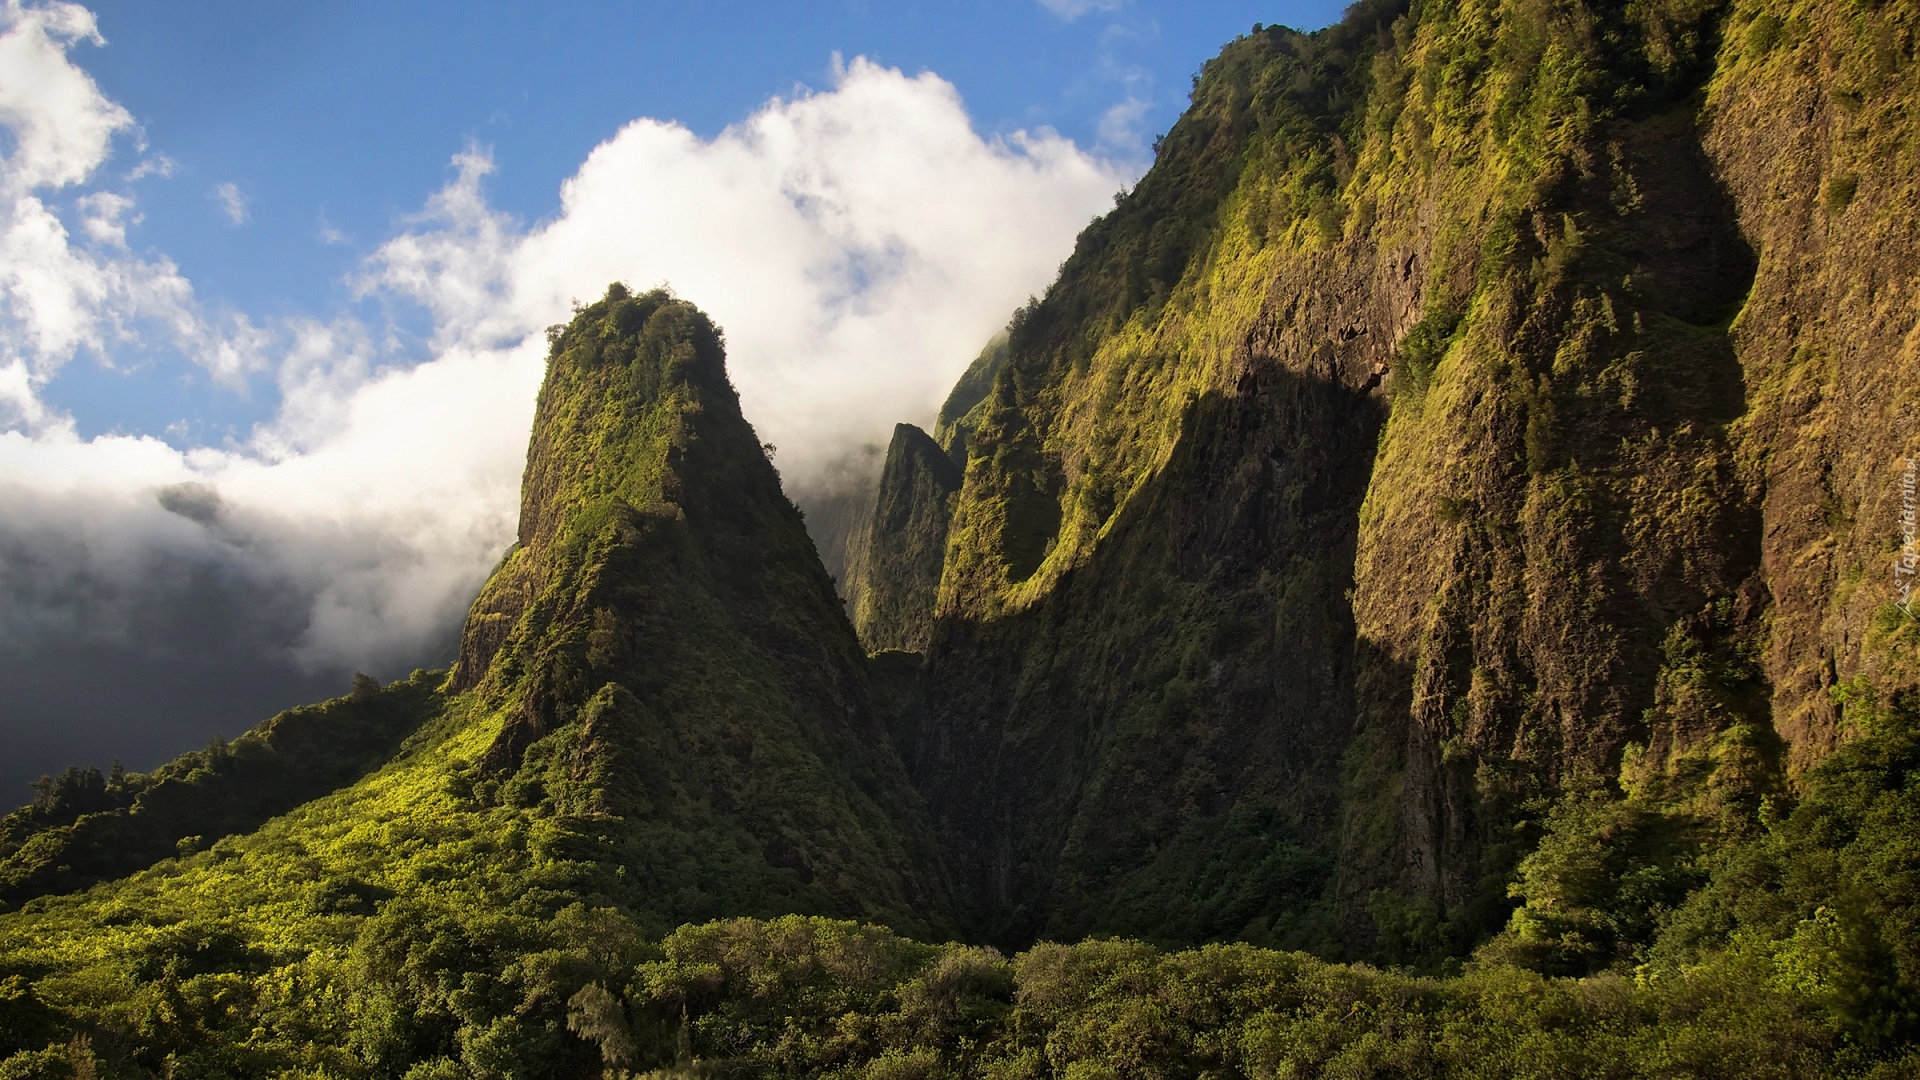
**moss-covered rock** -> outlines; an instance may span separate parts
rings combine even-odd
[[[804,528],[727,381],[719,332],[695,307],[658,291],[632,297],[617,285],[556,335],[528,454],[519,540],[474,604],[452,685],[504,715],[503,727],[478,764],[504,790],[553,803],[556,813],[617,822],[589,830],[606,841],[605,862],[627,867],[636,905],[652,906],[688,887],[762,910],[834,911],[938,926],[946,901],[923,812],[869,699],[864,656]],[[719,877],[693,867],[728,867]]]
[[[995,935],[1018,944],[1038,933],[1171,933],[1124,899],[1146,890],[1175,906],[1180,889],[1155,868],[1249,815],[1285,823],[1284,842],[1338,855],[1331,896],[1351,947],[1405,951],[1377,936],[1378,912],[1427,910],[1433,950],[1458,952],[1506,925],[1519,861],[1590,777],[1688,846],[1734,835],[1844,736],[1850,686],[1891,694],[1916,683],[1914,622],[1899,609],[1902,467],[1917,438],[1898,418],[1915,391],[1911,303],[1920,202],[1911,179],[1914,12],[1906,5],[1656,3],[1574,6],[1518,0],[1359,5],[1327,31],[1257,30],[1209,63],[1148,176],[1081,239],[1051,290],[1026,307],[956,389],[939,431],[965,447],[925,666],[927,715],[910,764],[932,807],[950,865]]]
[[[1320,34],[1256,28],[1209,64],[1152,169],[968,371],[928,435],[897,431],[853,590],[870,644],[911,646],[866,655],[726,380],[718,331],[687,303],[616,287],[558,332],[529,455],[519,539],[476,603],[448,686],[367,687],[143,779],[70,772],[0,827],[5,879],[40,894],[0,918],[0,1052],[8,1075],[586,1075],[653,1068],[774,1075],[1910,1075],[1920,1018],[1915,905],[1920,633],[1910,615],[1915,282],[1920,280],[1912,3],[1436,0],[1362,5]],[[188,793],[127,876],[75,861],[159,808],[131,791]],[[854,915],[922,936],[952,927],[975,944],[921,945],[879,928],[786,913]],[[294,767],[328,721],[349,736],[326,768]],[[1274,946],[1359,955],[1429,974],[1340,965]]]
[[[846,600],[861,640],[869,650],[925,651],[947,546],[950,498],[961,485],[962,472],[936,441],[912,424],[896,425],[887,455],[869,528],[854,549],[847,584]]]

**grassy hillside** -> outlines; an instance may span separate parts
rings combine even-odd
[[[556,335],[529,455],[519,539],[473,606],[459,665],[441,690],[429,676],[280,718],[232,744],[105,787],[102,810],[63,788],[7,822],[37,828],[7,863],[41,894],[0,920],[0,1056],[81,1037],[108,1073],[259,1076],[291,1069],[334,1075],[400,1075],[443,1059],[506,1076],[537,1060],[544,1075],[577,1075],[593,1054],[567,1030],[567,999],[682,920],[803,913],[868,918],[924,935],[942,927],[949,908],[922,811],[869,697],[865,656],[726,379],[718,332],[694,307],[658,292],[633,297],[617,285]],[[365,776],[338,768],[380,736],[382,764]],[[204,849],[148,850],[203,821]],[[156,863],[82,893],[57,893]]]
[[[352,694],[326,703],[289,710],[261,723],[230,742],[218,738],[204,751],[190,753],[148,774],[75,768],[41,781],[35,802],[0,819],[0,903],[13,908],[37,896],[70,891],[130,873],[176,854],[186,854],[233,834],[249,832],[272,817],[357,780],[389,759],[405,737],[442,707],[438,673],[418,672],[383,689],[367,676],[357,677]]]
[[[1009,957],[988,947],[924,944],[875,925],[798,916],[720,919],[660,933],[597,901],[551,825],[503,806],[485,809],[431,781],[485,746],[485,728],[421,732],[400,761],[352,790],[312,804],[251,836],[80,896],[38,900],[8,920],[0,949],[1,1075],[12,1078],[145,1075],[252,1076],[570,1077],[604,1075],[808,1077],[1306,1076],[1592,1078],[1909,1076],[1920,1060],[1912,1042],[1920,1024],[1919,888],[1920,708],[1908,701],[1874,709],[1871,727],[1812,771],[1804,800],[1774,813],[1753,837],[1713,854],[1706,881],[1637,967],[1579,978],[1532,972],[1492,953],[1445,977],[1343,964],[1238,943],[1171,952],[1126,939],[1039,945]],[[1640,910],[1580,893],[1594,845],[1567,844],[1526,876],[1561,883],[1554,916],[1596,922]]]

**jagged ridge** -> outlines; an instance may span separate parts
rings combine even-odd
[[[1553,899],[1521,860],[1596,784],[1633,804],[1617,874],[1652,874],[1659,904],[1678,903],[1688,886],[1656,865],[1738,834],[1840,738],[1842,699],[1886,700],[1915,684],[1909,621],[1893,617],[1888,591],[1850,584],[1887,577],[1896,485],[1873,469],[1913,444],[1889,411],[1911,394],[1912,322],[1887,305],[1888,286],[1915,278],[1910,154],[1911,12],[1843,17],[1834,5],[1796,4],[1791,14],[1681,3],[1561,9],[1471,3],[1361,6],[1323,33],[1255,32],[1211,61],[1146,179],[1084,235],[1049,293],[1016,315],[985,394],[969,373],[965,480],[953,503],[941,580],[930,618],[924,728],[905,740],[956,877],[1003,940],[1108,931],[1177,939],[1295,933],[1304,912],[1338,908],[1345,946],[1402,956],[1460,953],[1503,927],[1534,935]],[[1204,882],[1258,880],[1276,858],[1288,868],[1250,899]],[[1644,926],[1586,946],[1628,952],[1646,944]],[[1836,321],[1823,314],[1861,303],[1872,315]]]
[[[503,780],[532,770],[549,791],[577,787],[591,810],[629,823],[609,834],[608,861],[635,867],[724,862],[748,879],[701,884],[761,908],[837,910],[921,922],[940,918],[944,901],[921,810],[868,699],[864,659],[801,522],[739,407],[724,370],[719,333],[698,310],[659,291],[633,297],[617,286],[556,336],[529,449],[518,542],[475,602],[451,683],[509,714],[478,766]],[[531,747],[566,731],[523,765]],[[677,887],[668,871],[657,875],[662,892]]]

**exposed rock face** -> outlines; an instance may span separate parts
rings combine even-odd
[[[1573,974],[1632,957],[1553,926],[1564,854],[1601,833],[1552,833],[1555,808],[1611,805],[1648,845],[1611,852],[1606,913],[1640,901],[1632,859],[1694,852],[1747,826],[1892,695],[1920,688],[1911,589],[1920,578],[1920,171],[1912,4],[1551,5],[1519,0],[1363,4],[1323,33],[1257,30],[1210,62],[1147,178],[1086,231],[1049,294],[1019,311],[958,382],[932,433],[898,427],[845,577],[863,646],[728,382],[717,330],[689,304],[616,286],[556,335],[528,456],[518,540],[473,606],[456,671],[297,712],[140,779],[73,770],[0,825],[0,897],[11,902],[118,874],[373,773],[321,819],[381,818],[460,814],[474,831],[537,830],[523,854],[555,870],[556,893],[617,907],[659,931],[683,919],[822,911],[1007,943],[1115,932],[1176,943],[1231,938],[1395,956],[1461,954],[1485,939]],[[870,489],[843,485],[815,526],[838,538]]]
[[[1773,602],[1763,660],[1774,722],[1796,773],[1835,745],[1845,728],[1842,704],[1853,678],[1883,690],[1915,683],[1910,650],[1888,649],[1911,620],[1895,607],[1913,576],[1899,573],[1897,548],[1904,543],[1903,485],[1920,437],[1920,186],[1920,151],[1915,148],[1915,15],[1909,7],[1855,8],[1798,1],[1734,11],[1725,24],[1718,67],[1702,110],[1701,145],[1731,200],[1740,231],[1758,255],[1759,270],[1730,333],[1747,386],[1746,411],[1734,430],[1759,492],[1762,577]]]
[[[1326,76],[1283,51],[1292,38],[1266,35],[1236,45],[1204,75],[1192,110],[1166,138],[1157,167],[1111,216],[1088,231],[1049,297],[1022,314],[969,441],[926,676],[929,718],[910,766],[930,801],[956,880],[986,914],[988,933],[1009,940],[1110,931],[1172,940],[1243,936],[1299,943],[1324,933],[1340,813],[1341,763],[1354,718],[1355,642],[1349,598],[1358,517],[1389,400],[1381,379],[1396,336],[1417,317],[1419,286],[1404,257],[1364,233],[1287,261],[1219,225],[1248,213],[1243,187],[1265,187],[1290,160],[1275,127],[1288,79]]]
[[[1301,375],[1247,356],[1242,381],[1189,407],[1172,459],[1107,523],[1099,549],[1031,606],[987,620],[947,614],[938,622],[926,681],[932,718],[911,764],[933,807],[957,876],[993,914],[992,933],[1011,938],[1117,932],[1174,940],[1306,932],[1292,921],[1318,897],[1331,866],[1302,839],[1327,837],[1338,823],[1338,768],[1352,706],[1352,630],[1343,599],[1358,507],[1382,404],[1359,386]]]
[[[1343,901],[1353,911],[1383,882],[1455,912],[1501,913],[1507,865],[1482,857],[1499,849],[1517,801],[1574,773],[1618,774],[1624,748],[1638,742],[1663,764],[1738,722],[1758,720],[1747,686],[1726,686],[1726,701],[1663,702],[1659,693],[1680,643],[1756,634],[1767,599],[1756,576],[1759,535],[1750,476],[1743,476],[1726,431],[1742,410],[1743,380],[1724,328],[1751,281],[1753,261],[1698,150],[1689,112],[1666,109],[1594,127],[1586,149],[1609,160],[1606,172],[1565,176],[1515,228],[1508,252],[1474,260],[1476,286],[1467,296],[1428,298],[1427,309],[1464,312],[1423,393],[1397,400],[1359,527],[1353,612],[1363,651],[1378,658],[1357,689],[1357,783],[1349,789]],[[1752,685],[1759,673],[1744,667],[1727,681]]]
[[[503,780],[536,773],[548,792],[572,792],[574,814],[613,816],[605,859],[629,866],[666,896],[689,888],[768,911],[830,910],[937,926],[946,903],[923,812],[870,702],[863,654],[795,509],[740,410],[725,372],[718,333],[694,307],[657,292],[633,297],[617,286],[557,336],[529,450],[519,540],[474,604],[453,686],[476,693],[505,719],[481,766]]]
[[[943,568],[949,522],[949,500],[961,484],[962,472],[937,442],[912,424],[898,424],[890,441],[869,528],[853,549],[845,599],[862,642],[870,651],[893,650],[925,652],[934,603]]]
[[[1840,698],[1916,682],[1894,610],[1902,457],[1915,446],[1917,213],[1908,16],[1802,4],[1785,14],[1668,4],[1564,13],[1469,2],[1423,5],[1416,19],[1377,5],[1316,36],[1271,29],[1239,40],[1208,66],[1148,177],[1082,240],[1048,295],[1016,316],[985,392],[967,394],[964,459],[927,646],[924,723],[905,741],[956,881],[1000,939],[1113,932],[1172,938],[1309,934],[1316,897],[1336,907],[1349,945],[1369,947],[1383,903],[1419,902],[1464,943],[1501,925],[1530,807],[1580,776],[1663,793],[1699,821],[1779,787],[1841,737]],[[872,544],[907,544],[899,514],[875,523]],[[1220,883],[1252,881],[1265,898],[1232,896]]]

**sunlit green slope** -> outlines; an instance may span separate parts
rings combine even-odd
[[[218,738],[205,750],[188,754],[147,775],[76,767],[39,782],[36,801],[0,820],[0,904],[11,908],[42,894],[67,892],[138,870],[177,853],[189,853],[225,835],[249,831],[273,816],[346,785],[387,761],[407,735],[442,707],[441,674],[418,673],[383,690],[365,675],[356,677],[353,694],[333,701],[289,710],[255,727],[230,743]]]
[[[864,917],[927,935],[942,926],[947,906],[920,805],[869,702],[864,654],[726,379],[718,331],[693,307],[659,292],[633,297],[617,285],[556,335],[529,456],[520,539],[481,594],[444,697],[425,679],[359,695],[411,712],[405,745],[372,775],[270,822],[80,895],[43,895],[0,921],[0,965],[11,975],[4,1052],[37,1048],[42,1034],[81,1023],[110,1059],[161,1070],[170,1052],[211,1042],[270,1060],[404,1065],[506,1025],[515,1053],[577,1051],[560,1011],[534,1018],[564,975],[534,958],[544,950],[591,939],[618,953],[689,918],[798,912]],[[270,725],[234,743],[235,773],[268,779]],[[317,715],[342,720],[360,704],[343,700]],[[219,819],[240,833],[253,821]]]
[[[1012,317],[1005,346],[968,397],[964,481],[955,495],[926,649],[925,723],[907,741],[956,884],[996,941],[1115,932],[1170,942],[1241,938],[1435,963],[1508,933],[1565,970],[1590,970],[1642,956],[1660,919],[1699,881],[1701,854],[1742,836],[1859,724],[1862,700],[1888,700],[1918,684],[1915,623],[1900,609],[1901,481],[1920,380],[1912,301],[1920,244],[1913,4],[1437,0],[1356,5],[1341,24],[1310,36],[1267,27],[1232,43],[1198,75],[1190,108],[1158,145],[1154,169],[1081,239],[1051,290]],[[1556,898],[1527,856],[1543,838],[1584,821],[1577,844],[1610,843],[1609,915],[1582,930],[1539,916]]]
[[[617,288],[558,331],[529,458],[519,540],[473,607],[457,671],[323,706],[148,778],[73,776],[0,830],[19,908],[0,915],[0,1076],[801,1077],[1905,1077],[1920,1070],[1920,626],[1901,608],[1903,479],[1920,395],[1920,148],[1914,3],[1434,0],[1363,5],[1320,34],[1257,28],[1208,64],[1150,171],[962,380],[932,439],[905,431],[866,567],[901,649],[865,657],[726,382],[717,332],[687,304]],[[278,775],[338,790],[295,808],[242,767],[330,715],[400,749]],[[76,862],[169,783],[185,784],[172,824],[139,831],[142,872],[63,895],[102,867]],[[189,824],[210,850],[151,843]],[[386,724],[368,704],[413,702]]]

